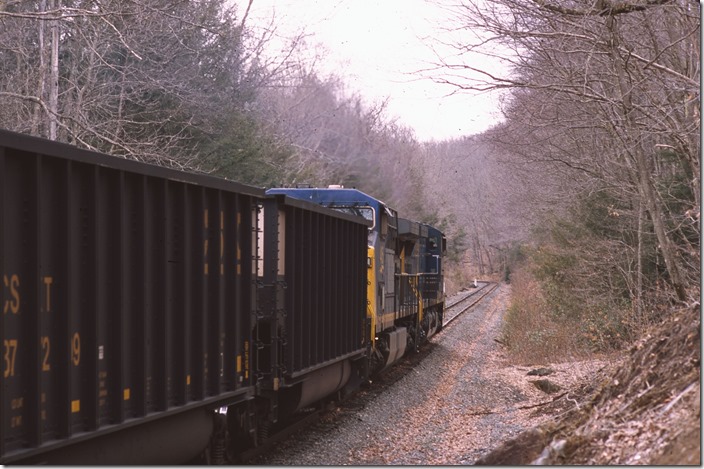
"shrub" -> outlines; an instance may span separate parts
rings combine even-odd
[[[506,316],[502,333],[502,341],[507,345],[510,356],[516,363],[531,364],[556,362],[583,356],[589,351],[584,349],[575,328],[575,322],[571,317],[551,314],[549,304],[539,282],[530,271],[524,268],[515,268],[512,273],[512,300]]]

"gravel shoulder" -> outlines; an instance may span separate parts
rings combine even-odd
[[[319,422],[291,437],[250,463],[265,465],[439,465],[472,464],[496,446],[543,422],[556,412],[569,410],[554,404],[558,397],[562,406],[572,406],[568,389],[592,375],[607,363],[596,361],[548,365],[555,371],[548,378],[561,388],[552,394],[539,390],[533,382],[541,377],[526,375],[531,368],[508,365],[496,340],[500,336],[502,320],[509,300],[510,287],[501,285],[478,305],[448,326],[418,353],[406,358],[359,393],[323,415]]]

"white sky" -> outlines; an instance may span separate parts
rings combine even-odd
[[[254,0],[247,23],[251,26],[267,26],[273,20],[279,35],[293,35],[302,30],[311,35],[307,42],[312,46],[319,42],[328,51],[316,68],[323,75],[333,73],[345,80],[349,90],[358,92],[367,102],[376,103],[388,97],[387,117],[396,119],[402,125],[412,128],[420,141],[443,140],[482,132],[501,120],[497,98],[493,95],[463,92],[450,95],[455,89],[448,85],[435,84],[430,79],[421,79],[412,73],[425,68],[437,60],[429,45],[435,44],[431,38],[438,36],[440,27],[447,26],[446,11],[424,0]],[[246,5],[246,0],[237,0],[240,17]],[[472,64],[481,68],[482,64]]]

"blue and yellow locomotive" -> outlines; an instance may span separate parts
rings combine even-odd
[[[327,188],[277,188],[268,190],[267,195],[284,194],[290,197],[315,203],[339,211],[361,216],[372,223],[368,231],[367,314],[370,347],[369,372],[373,373],[396,363],[408,350],[417,350],[422,343],[441,329],[444,306],[443,257],[446,247],[446,240],[441,231],[432,226],[399,217],[396,211],[381,201],[358,190],[345,188],[341,186],[331,186]]]

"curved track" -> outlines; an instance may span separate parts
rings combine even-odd
[[[498,284],[494,282],[480,282],[480,286],[472,290],[468,293],[461,293],[455,296],[459,296],[460,298],[448,304],[445,310],[445,318],[443,323],[443,327],[446,327],[458,317],[481,301],[485,296],[492,292],[497,288]]]

